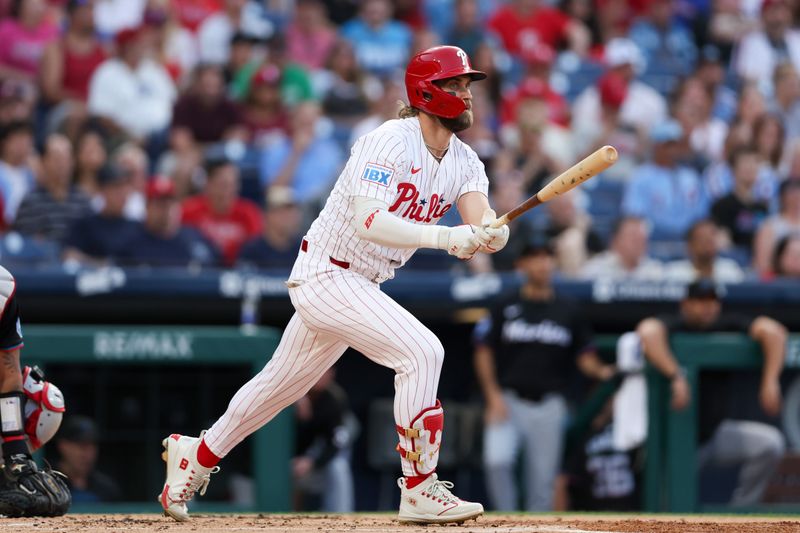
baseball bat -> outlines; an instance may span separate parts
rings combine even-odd
[[[604,171],[615,163],[618,156],[617,151],[613,146],[607,145],[600,148],[553,179],[535,194],[518,206],[495,220],[490,226],[494,228],[498,228],[510,222],[529,210],[557,196],[565,193],[594,176]]]

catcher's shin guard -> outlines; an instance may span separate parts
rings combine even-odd
[[[15,391],[0,394],[0,436],[2,436],[2,455],[7,461],[9,457],[16,455],[22,455],[29,456],[30,452],[28,444],[28,440],[24,430],[24,421],[23,408],[25,397],[24,393],[20,391]]]
[[[441,443],[444,417],[441,402],[437,400],[435,406],[422,410],[412,421],[409,427],[395,426],[401,438],[397,449],[403,459],[407,460],[412,464],[415,474],[424,476],[433,473],[436,469],[438,462]]]

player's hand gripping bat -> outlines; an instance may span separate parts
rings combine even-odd
[[[550,200],[554,197],[565,193],[592,177],[604,171],[615,163],[618,157],[617,150],[609,144],[597,150],[556,177],[534,195],[507,213],[497,218],[489,227],[498,228],[513,220],[532,208]]]

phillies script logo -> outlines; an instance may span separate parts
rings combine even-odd
[[[408,218],[415,221],[428,223],[435,219],[441,218],[451,207],[452,203],[444,205],[441,197],[437,194],[433,194],[429,200],[419,198],[420,194],[416,187],[411,183],[399,183],[397,187],[398,191],[398,196],[394,204],[390,207],[389,212],[399,211],[407,203],[404,209],[400,215],[403,218]]]

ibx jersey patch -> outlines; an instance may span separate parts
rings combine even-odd
[[[389,188],[390,180],[394,173],[394,170],[374,163],[367,163],[361,176],[361,180],[366,181]]]

